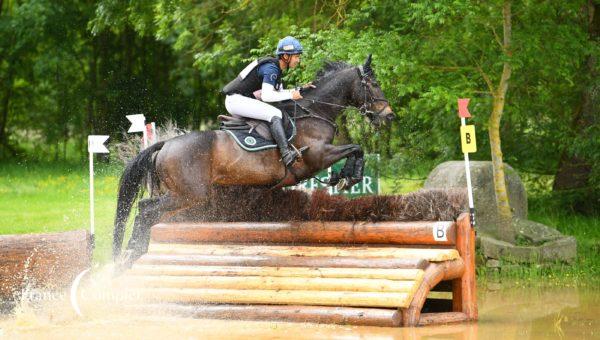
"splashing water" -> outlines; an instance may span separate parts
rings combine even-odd
[[[504,339],[597,338],[600,334],[598,319],[600,296],[596,289],[528,287],[506,287],[496,290],[481,289],[479,296],[480,321],[476,323],[469,323],[417,328],[387,328],[258,321],[216,320],[182,318],[171,314],[167,305],[152,304],[153,310],[129,308],[143,302],[131,292],[125,293],[114,283],[113,274],[114,268],[109,265],[94,270],[85,276],[77,293],[78,303],[83,316],[78,316],[72,306],[68,292],[59,292],[32,290],[23,293],[22,298],[12,313],[0,317],[0,337],[15,339],[23,338],[64,339],[127,338],[131,337],[152,339],[181,338],[293,338],[334,339],[372,338],[383,339],[410,338],[420,339],[429,338],[494,338],[501,334]]]

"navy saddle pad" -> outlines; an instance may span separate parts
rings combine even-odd
[[[228,133],[236,142],[241,147],[245,150],[251,152],[261,151],[267,149],[278,148],[270,132],[269,123],[264,121],[227,116],[218,116],[221,121],[220,129]],[[288,141],[291,142],[296,134],[296,127],[293,121],[285,115],[284,120],[284,127]]]

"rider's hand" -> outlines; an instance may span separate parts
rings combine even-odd
[[[296,90],[292,91],[292,100],[298,100],[303,98],[302,95],[301,95],[299,90]]]
[[[313,82],[310,82],[302,86],[302,89],[316,88],[316,86],[311,83]]]

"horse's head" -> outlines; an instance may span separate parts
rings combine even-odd
[[[364,64],[357,67],[356,69],[359,77],[359,81],[354,82],[352,93],[353,100],[359,108],[361,114],[366,115],[374,125],[379,126],[392,121],[395,116],[385,96],[376,79],[374,71],[371,66],[372,55],[369,54]]]
[[[327,118],[326,120],[332,121],[348,107],[355,107],[370,120],[373,125],[378,126],[385,124],[393,120],[395,116],[376,79],[374,71],[371,66],[371,55],[369,55],[365,63],[359,66],[353,66],[344,62],[326,62],[324,66],[317,74],[313,84],[317,87],[306,89],[303,93],[305,100],[309,103],[308,107],[300,106],[303,111],[310,114]],[[288,107],[279,107],[288,111],[297,109],[296,102],[290,102]]]

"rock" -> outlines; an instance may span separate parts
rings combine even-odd
[[[480,236],[480,240],[481,250],[485,257],[515,263],[544,263],[561,262],[572,263],[576,257],[576,241],[573,236],[562,236],[552,241],[546,242],[540,245],[524,246],[515,245],[486,236]]]
[[[546,242],[553,241],[563,237],[563,235],[555,229],[546,226],[540,223],[520,218],[515,218],[512,223],[513,227],[517,234],[517,243],[518,245],[520,240],[528,245],[540,245]]]
[[[497,291],[502,289],[503,287],[501,283],[497,282],[488,282],[486,286],[487,291]]]
[[[554,241],[545,243],[541,248],[541,252],[542,262],[549,262],[560,261],[564,262],[571,263],[575,260],[577,252],[577,246],[575,237],[571,236],[564,236]]]
[[[527,262],[531,261],[532,253],[529,247],[518,247],[518,250],[514,250],[515,246],[507,242],[501,241],[488,236],[479,236],[481,250],[486,258],[501,259],[509,261]]]
[[[500,272],[511,272],[518,271],[522,269],[522,266],[518,264],[510,263],[504,263],[501,265]]]
[[[470,164],[474,201],[476,212],[476,225],[479,231],[487,235],[493,235],[498,236],[497,227],[498,216],[493,181],[493,174],[492,163],[489,161],[471,161]],[[463,161],[449,161],[438,165],[429,175],[424,185],[424,189],[430,189],[439,188],[443,189],[456,188],[466,189],[466,185],[465,166]],[[507,164],[505,164],[505,176],[510,205],[513,212],[513,217],[523,219],[527,219],[527,197],[524,185],[515,170]]]
[[[496,259],[488,259],[486,262],[486,267],[491,268],[496,268],[500,267],[500,261]]]
[[[572,262],[576,256],[576,241],[574,237],[566,237],[556,230],[537,222],[527,220],[527,197],[524,185],[515,170],[505,163],[505,176],[510,205],[513,212],[512,227],[516,235],[516,244],[505,242],[497,239],[499,235],[497,226],[498,216],[494,191],[492,163],[488,161],[472,161],[471,166],[471,177],[476,215],[476,227],[478,232],[477,245],[482,251],[484,259],[481,263],[490,268],[494,268],[510,266],[506,261],[514,263],[533,263]],[[438,165],[429,175],[424,185],[424,189],[452,189],[461,188],[466,189],[465,167],[463,161],[450,161]],[[503,260],[502,264],[496,260]]]

